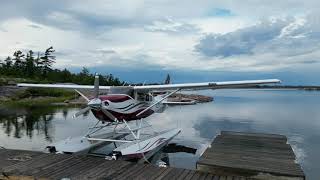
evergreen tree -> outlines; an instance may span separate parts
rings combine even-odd
[[[34,53],[31,49],[27,54],[25,65],[25,70],[26,74],[28,77],[32,77],[35,71],[35,64]]]
[[[4,61],[5,63],[4,62],[4,67],[8,69],[12,67],[12,62],[13,64],[11,57],[8,56]]]
[[[42,64],[42,62],[40,58],[40,54],[38,51],[37,56],[37,58],[35,60],[35,64],[36,68],[41,68]]]
[[[79,79],[77,83],[84,84],[93,84],[94,80],[94,76],[91,74],[90,73],[88,69],[88,68],[83,67],[81,72],[79,74]]]
[[[20,66],[22,65],[24,56],[25,56],[22,51],[18,50],[19,51],[15,51],[13,55],[14,56],[13,60],[15,61],[14,64],[14,65],[19,67]]]
[[[72,75],[66,68],[62,71],[61,72],[61,77],[64,83],[65,82],[72,82]]]
[[[12,59],[14,62],[14,66],[18,67],[21,66],[21,65],[23,61],[24,56],[25,56],[22,51],[18,50],[19,51],[15,51],[13,55],[13,59]]]
[[[168,73],[164,82],[164,84],[170,84],[171,83],[170,79],[170,75]]]
[[[40,53],[37,54],[37,57],[35,57],[34,53],[31,49],[25,56],[21,51],[15,51],[12,58],[8,56],[0,65],[0,76],[3,75],[26,78],[34,78],[37,80],[44,81],[52,83],[63,82],[70,82],[78,84],[84,84],[93,85],[95,75],[90,73],[88,68],[83,67],[82,71],[79,73],[72,73],[66,69],[62,70],[56,69],[52,69],[52,66],[55,61],[55,56],[51,54],[54,53],[53,47],[49,47],[45,52],[43,56],[40,56]],[[122,85],[123,83],[119,79],[115,77],[111,74],[107,75],[100,75],[100,85]]]
[[[15,51],[13,55],[14,66],[13,69],[17,74],[22,75],[23,75],[23,71],[22,67],[24,66],[24,58],[25,56],[22,51],[18,50],[19,51]]]
[[[49,71],[51,71],[52,66],[55,61],[55,56],[51,54],[55,52],[55,51],[52,46],[45,50],[44,56],[40,57],[41,61],[43,75],[46,77]]]
[[[88,68],[84,67],[83,66],[81,73],[80,71],[80,76],[85,76],[83,77],[88,76],[89,76],[89,72]]]
[[[35,71],[35,74],[41,74],[42,72],[42,60],[40,58],[40,51],[39,53],[38,51],[37,56],[34,61],[35,69],[36,73]]]
[[[12,60],[9,56],[2,62],[1,69],[1,74],[8,75],[10,75],[12,72]]]

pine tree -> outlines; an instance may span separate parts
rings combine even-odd
[[[24,66],[24,58],[25,56],[22,51],[18,50],[19,51],[15,51],[13,55],[14,58],[11,60],[14,60],[14,71],[19,75],[23,75],[23,71],[22,67]]]
[[[164,82],[164,84],[170,84],[171,83],[170,79],[170,75],[168,73]]]
[[[92,85],[94,82],[94,76],[96,75],[90,73],[88,69],[84,67],[80,73],[72,73],[66,69],[62,70],[52,68],[53,63],[55,63],[55,55],[51,55],[56,51],[52,48],[54,47],[49,47],[42,56],[38,52],[36,58],[33,50],[27,51],[26,58],[22,51],[19,50],[14,52],[13,57],[8,56],[5,60],[1,61],[0,68],[0,75],[14,76],[12,77],[34,78],[37,80],[43,81],[43,80],[51,82],[70,82],[82,84],[88,84]],[[121,85],[124,83],[118,79],[111,74],[107,75],[100,75],[100,85]]]
[[[26,74],[28,77],[32,77],[34,75],[35,69],[35,64],[34,53],[31,49],[27,54],[25,65],[25,70]]]
[[[12,64],[13,64],[12,60],[9,56],[3,61],[2,65],[1,70],[2,68],[1,73],[6,75],[10,75],[12,71]]]
[[[5,63],[4,62],[4,67],[9,69],[10,68],[11,68],[13,62],[12,61],[11,57],[8,56],[4,61]]]
[[[44,56],[40,57],[41,61],[43,75],[46,77],[48,73],[48,72],[52,70],[51,68],[53,63],[55,62],[55,56],[51,54],[55,52],[55,51],[52,46],[47,49],[46,50],[44,54]]]
[[[40,54],[38,51],[37,56],[37,58],[35,60],[35,64],[36,68],[41,68],[42,64],[42,62],[40,58]]]

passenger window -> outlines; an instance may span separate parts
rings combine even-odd
[[[140,93],[139,94],[138,92],[137,97],[138,95],[137,100],[141,101],[145,101],[145,99],[144,94]]]

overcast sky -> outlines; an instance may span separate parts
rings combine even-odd
[[[155,71],[188,71],[190,75],[205,72],[233,72],[257,74],[277,74],[274,72],[283,72],[303,74],[308,73],[308,77],[319,76],[320,60],[320,23],[319,0],[263,0],[233,0],[211,0],[205,1],[185,0],[181,1],[175,0],[118,0],[114,1],[100,0],[91,1],[85,0],[2,0],[0,8],[0,59],[12,54],[16,50],[27,50],[42,51],[52,45],[56,51],[57,61],[54,67],[61,68],[67,67],[75,69],[85,66],[95,69],[106,67],[114,72],[128,70]]]

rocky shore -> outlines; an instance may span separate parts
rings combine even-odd
[[[19,87],[15,86],[0,86],[0,102],[10,101],[12,98],[13,97],[19,93],[24,91],[28,88]]]
[[[190,100],[194,100],[198,103],[203,103],[210,102],[214,100],[213,97],[201,95],[195,94],[187,94],[177,93],[173,95],[168,98],[168,101],[181,101]]]

